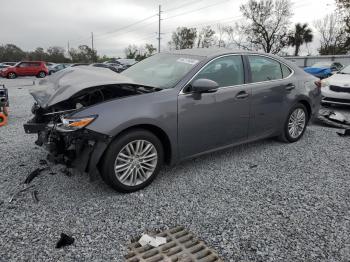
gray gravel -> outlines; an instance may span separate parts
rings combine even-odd
[[[70,177],[58,172],[62,166],[51,167],[57,174],[52,176],[47,172],[31,181],[38,193],[39,203],[34,203],[29,190],[18,195],[12,203],[8,203],[9,196],[23,187],[22,183],[27,175],[39,166],[39,160],[45,158],[46,152],[34,145],[35,136],[24,134],[22,124],[31,117],[30,109],[33,102],[27,91],[32,78],[0,81],[10,85],[9,91],[11,102],[9,126],[0,128],[1,165],[0,169],[0,261],[123,261],[128,241],[146,230],[164,229],[178,225],[184,226],[205,241],[220,254],[225,261],[350,261],[350,149],[350,137],[338,137],[334,129],[314,125],[310,126],[300,142],[292,144],[284,144],[271,139],[240,146],[201,157],[164,170],[148,188],[139,192],[127,195],[114,192],[100,180],[90,184],[86,175],[77,173]],[[57,250],[54,246],[62,231],[73,236],[76,240],[72,246]],[[341,109],[350,118],[350,109]]]

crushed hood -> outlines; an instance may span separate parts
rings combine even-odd
[[[101,68],[86,66],[82,67],[71,67],[60,71],[51,76],[45,78],[36,83],[34,88],[30,89],[30,93],[42,108],[46,108],[66,100],[70,98],[82,90],[98,86],[118,84],[137,84],[131,79],[105,68]]]

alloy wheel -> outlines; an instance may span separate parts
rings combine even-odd
[[[146,181],[151,177],[157,166],[158,159],[158,155],[157,151],[155,147],[151,142],[144,140],[134,140],[125,145],[122,149],[118,154],[115,161],[114,167],[114,171],[117,179],[123,184],[127,186],[135,186],[141,184]]]
[[[288,123],[288,131],[290,136],[295,139],[299,137],[303,132],[305,128],[306,124],[306,116],[305,111],[301,108],[296,108],[292,113],[290,116]]]

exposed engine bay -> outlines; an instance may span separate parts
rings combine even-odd
[[[109,143],[110,138],[105,135],[96,133],[90,130],[83,128],[94,120],[95,115],[84,118],[75,118],[71,116],[86,108],[105,102],[126,97],[138,95],[158,91],[158,89],[150,87],[145,87],[133,84],[116,84],[114,85],[105,85],[86,88],[74,94],[68,99],[48,107],[41,107],[38,102],[34,103],[32,110],[34,117],[24,125],[25,133],[38,133],[38,138],[35,143],[39,146],[44,146],[50,153],[47,159],[53,162],[65,164],[69,167],[75,167],[85,172],[94,173],[93,171],[97,171],[94,159],[98,160]]]

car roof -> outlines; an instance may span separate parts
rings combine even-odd
[[[213,57],[226,54],[233,54],[238,53],[236,54],[245,53],[261,53],[259,52],[251,52],[243,50],[236,49],[220,48],[195,48],[191,49],[186,49],[176,50],[168,52],[164,52],[167,53],[182,55],[189,55],[198,56],[209,57]]]

